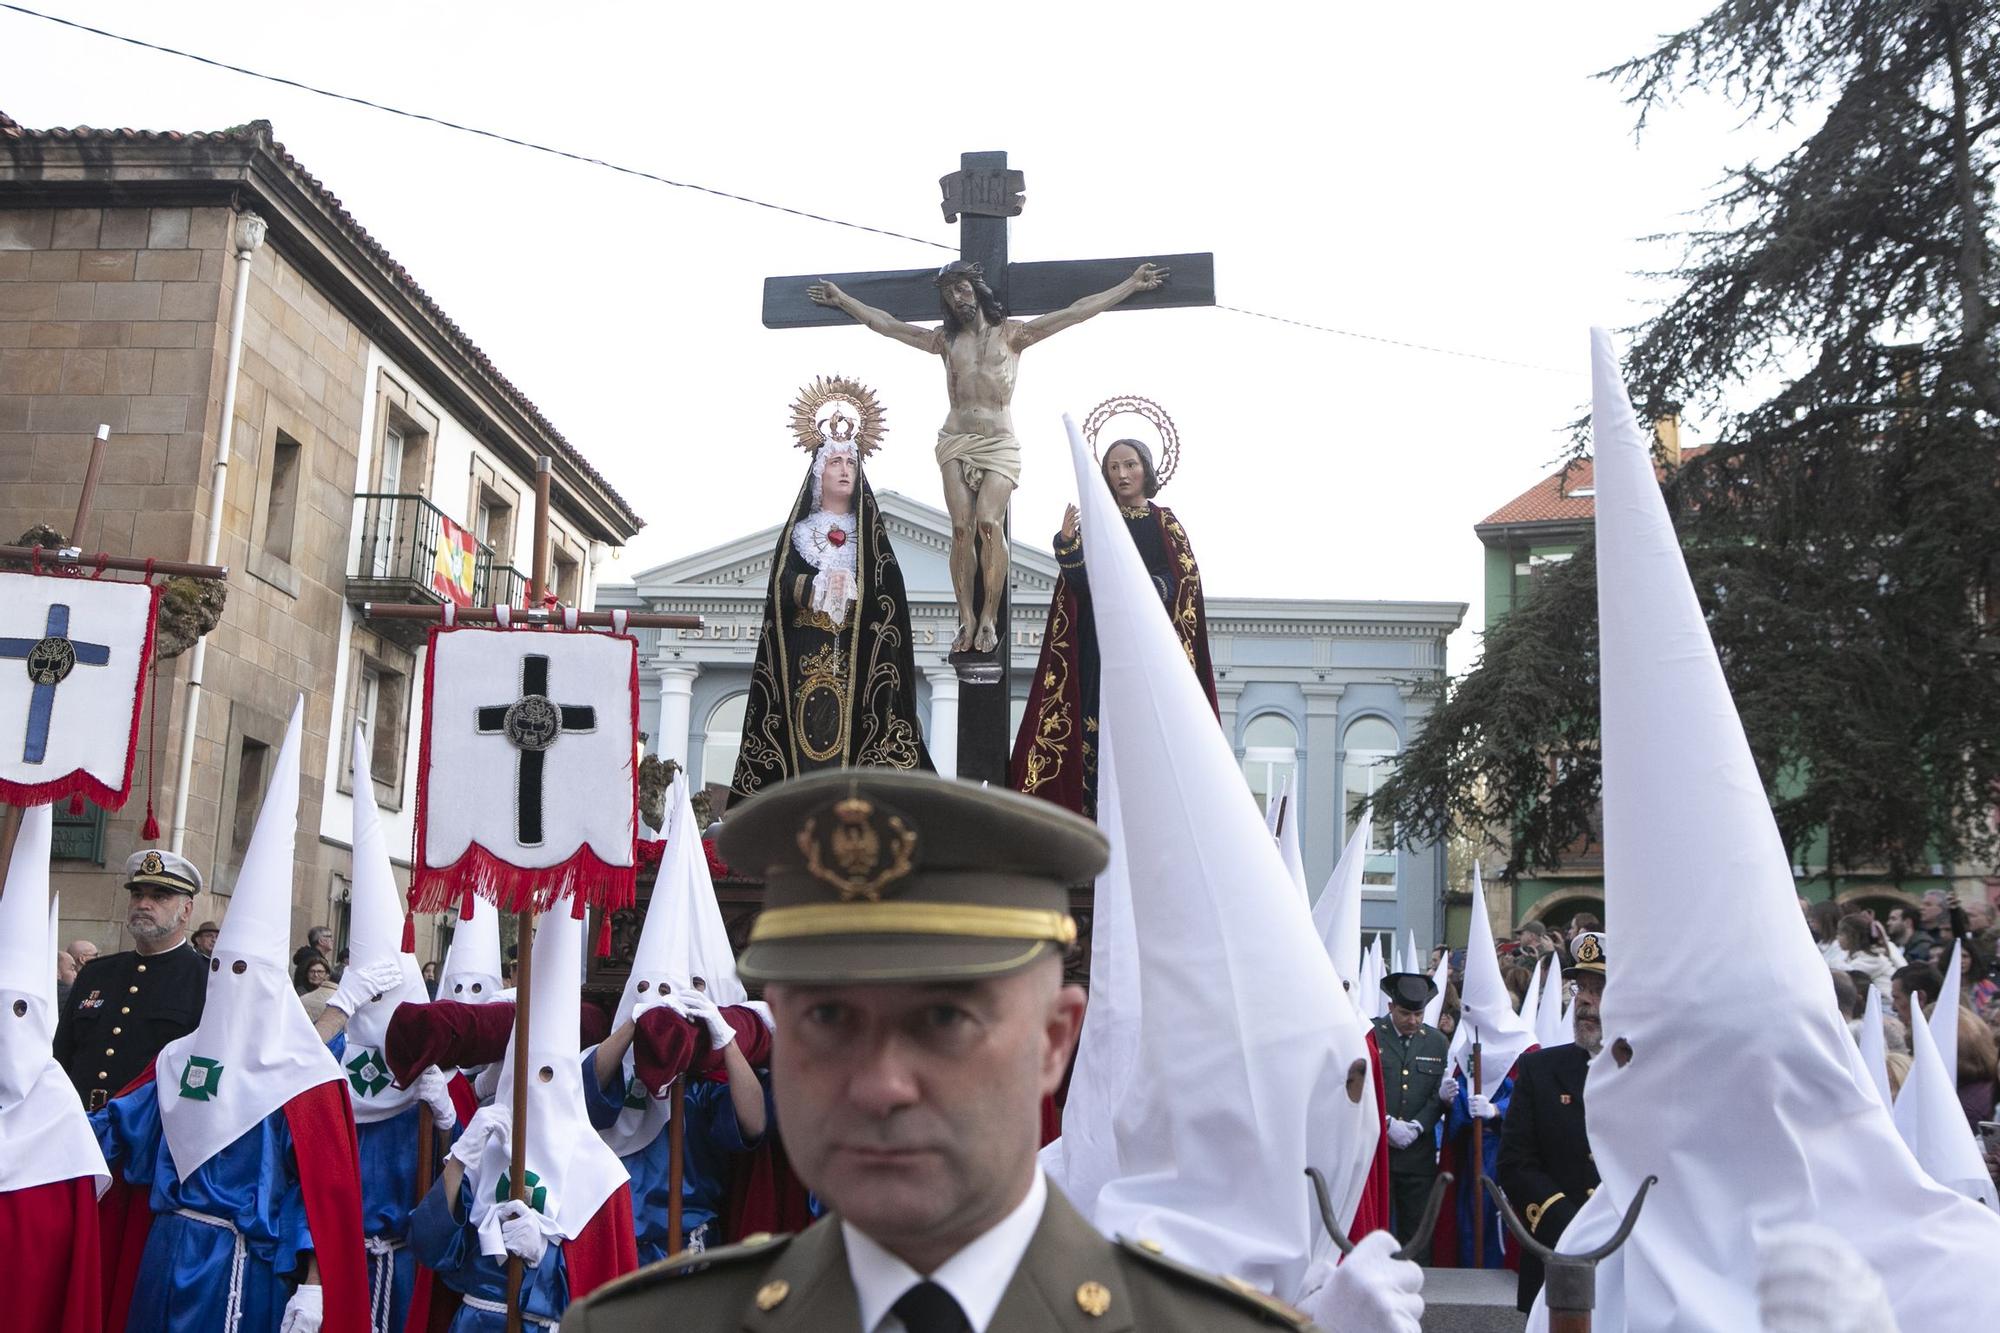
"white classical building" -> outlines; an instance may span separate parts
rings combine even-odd
[[[1445,642],[1467,611],[1466,603],[1210,597],[1206,612],[1222,722],[1258,800],[1294,777],[1306,872],[1315,895],[1336,862],[1353,801],[1379,783],[1425,719],[1445,670]],[[600,583],[597,607],[700,614],[706,622],[700,630],[641,631],[641,722],[651,751],[686,762],[695,786],[730,783],[779,529],[772,526],[643,572],[630,584]],[[947,562],[950,524],[944,511],[885,490],[877,500],[905,579],[920,682],[917,701],[927,744],[940,772],[954,772],[959,682],[944,658],[956,626]],[[1426,948],[1438,932],[1445,857],[1437,846],[1394,851],[1384,829],[1366,870],[1365,930],[1412,932]],[[1043,550],[1016,542],[1013,561],[1013,722],[1019,726],[1058,573],[1053,558]]]

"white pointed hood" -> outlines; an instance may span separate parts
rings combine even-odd
[[[690,959],[693,921],[689,898],[697,863],[705,872],[705,862],[686,789],[685,769],[678,771],[667,795],[667,826],[665,846],[625,986],[611,1020],[614,1030],[633,1017],[642,1005],[649,1007],[677,989],[691,987],[693,972]],[[622,1071],[627,1091],[624,1108],[612,1126],[600,1132],[607,1145],[621,1158],[644,1150],[667,1124],[678,1087],[670,1087],[654,1098],[636,1078],[635,1056],[629,1047],[623,1056]]]
[[[109,1185],[109,1172],[74,1086],[51,1053],[56,1018],[54,957],[57,946],[58,907],[48,891],[53,816],[49,805],[26,807],[0,895],[0,1194],[59,1181],[93,1176],[99,1194]]]
[[[1449,984],[1450,972],[1450,959],[1448,951],[1439,961],[1432,974],[1432,980],[1436,991],[1425,1007],[1423,1020],[1425,1024],[1436,1027],[1440,1019],[1445,1001],[1445,990]]]
[[[1944,971],[1940,990],[1934,1001],[1928,1022],[1941,1063],[1955,1088],[1958,1068],[1958,1012],[1960,1005],[1962,966],[1962,942],[1954,940],[1951,956]],[[1913,1019],[1918,1015],[1913,1009]]]
[[[529,1065],[525,1164],[527,1197],[532,1206],[549,1218],[561,1238],[574,1239],[628,1176],[622,1163],[587,1121],[578,1038],[584,957],[584,923],[572,916],[572,904],[564,900],[536,918],[529,993]],[[495,1206],[507,1198],[511,1139],[492,1139],[469,1174],[473,1190],[470,1219],[479,1234],[481,1252],[491,1257],[505,1253]],[[511,1036],[492,1108],[512,1130],[512,1066],[518,1055]]]
[[[295,834],[298,822],[302,698],[294,706],[212,955],[202,1018],[195,1031],[164,1046],[154,1065],[163,1131],[181,1179],[187,1179],[210,1158],[297,1095],[325,1082],[344,1081],[345,1072],[318,1036],[292,986],[289,973]]]
[[[1368,1007],[1365,1012],[1368,1018],[1377,1018],[1385,1016],[1388,1010],[1388,999],[1381,986],[1387,970],[1382,954],[1381,940],[1379,936],[1371,939],[1364,957],[1362,995]]]
[[[382,962],[395,963],[403,973],[401,986],[365,1003],[348,1019],[344,1060],[356,1123],[366,1124],[392,1118],[416,1102],[416,1088],[397,1089],[390,1077],[382,1051],[390,1018],[401,1003],[423,1003],[429,999],[414,955],[401,951],[405,912],[373,794],[366,735],[357,726],[352,753],[352,882],[350,894],[349,967],[360,967]]]
[[[1976,1139],[1968,1132],[1963,1108],[1956,1095],[1956,1079],[1946,1069],[1928,1024],[1914,1023],[1911,1032],[1912,1060],[1910,1070],[1894,1103],[1892,1118],[1897,1131],[1926,1175],[1944,1187],[1993,1208],[2000,1208],[1992,1179],[1986,1169]]]
[[[1413,929],[1406,927],[1402,950],[1399,959],[1398,971],[1416,972],[1422,970],[1422,959],[1417,947]]]
[[[1086,1217],[1093,1216],[1102,1187],[1119,1174],[1114,1117],[1129,1093],[1141,1037],[1140,959],[1123,837],[1111,836],[1107,864],[1096,880],[1093,895],[1090,985],[1086,1011],[1062,1116],[1060,1136],[1041,1149],[1040,1162],[1066,1198]],[[1117,702],[1107,696],[1100,704],[1097,818],[1102,829],[1119,831],[1124,825],[1115,757],[1102,739],[1110,733]]]
[[[735,955],[721,912],[706,854],[697,833],[692,835],[687,846],[687,907],[690,914],[689,961],[693,974],[703,979],[708,997],[719,1007],[745,1004],[748,996],[737,970]],[[686,826],[693,831],[696,820],[684,792],[683,803]]]
[[[1372,1014],[1372,1004],[1360,989],[1362,980],[1361,907],[1363,870],[1372,827],[1372,811],[1364,808],[1344,846],[1338,862],[1312,909],[1312,920],[1325,949],[1358,1014]]]
[[[1559,958],[1552,954],[1546,964],[1535,1019],[1535,1032],[1538,1045],[1549,1047],[1562,1044],[1572,1039],[1572,1032],[1564,1026],[1564,983]]]
[[[1276,850],[1139,558],[1073,422],[1066,421],[1080,498],[1101,667],[1101,696],[1114,705],[1101,736],[1117,774],[1119,825],[1104,831],[1123,848],[1131,881],[1146,888],[1132,898],[1139,964],[1141,1040],[1131,1088],[1115,1119],[1121,1174],[1100,1191],[1091,1218],[1102,1232],[1155,1238],[1182,1260],[1231,1272],[1286,1299],[1296,1295],[1314,1251],[1328,1248],[1301,1169],[1312,1164],[1326,1176],[1343,1220],[1352,1216],[1379,1133],[1372,1090],[1366,1084],[1365,1030],[1352,1017],[1303,900]],[[1349,1070],[1359,1061],[1362,1074],[1349,1096]]]
[[[1868,1086],[1873,1087],[1883,1108],[1891,1108],[1894,1100],[1889,1079],[1886,1057],[1886,1041],[1883,1024],[1881,991],[1877,986],[1866,986],[1867,995],[1859,1033],[1857,1039],[1859,1056],[1869,1079]]]
[[[1302,813],[1296,794],[1294,778],[1288,776],[1278,809],[1277,843],[1284,865],[1302,894],[1308,890],[1300,843],[1299,826]]]
[[[1542,993],[1553,955],[1538,960],[1531,969],[1531,975],[1519,1009],[1522,1025],[1535,1035],[1538,1045],[1540,1040],[1538,1021]]]
[[[1461,1019],[1453,1041],[1452,1060],[1470,1076],[1472,1045],[1476,1040],[1480,1048],[1480,1082],[1482,1089],[1493,1089],[1510,1073],[1520,1056],[1537,1045],[1535,1034],[1514,1007],[1498,963],[1480,868],[1475,862],[1472,877],[1472,901],[1461,998]]]
[[[501,996],[502,976],[498,910],[491,901],[478,895],[472,895],[472,917],[457,922],[440,974],[436,1000],[466,1003],[487,1003]]]
[[[1955,1328],[1990,1300],[1991,1257],[2000,1251],[2000,1218],[1924,1177],[1870,1089],[1798,906],[1791,869],[1657,483],[1647,439],[1628,402],[1609,335],[1592,331],[1604,823],[1606,926],[1614,946],[1602,1008],[1604,1052],[1592,1061],[1586,1085],[1592,1151],[1603,1182],[1561,1239],[1562,1250],[1583,1253],[1608,1237],[1646,1175],[1660,1177],[1622,1250],[1598,1270],[1598,1327],[1611,1330],[1733,1333],[1758,1326],[1758,1241],[1777,1227],[1811,1220],[1844,1236],[1882,1279],[1902,1329]],[[1717,976],[1713,943],[1686,922],[1728,918],[1734,935],[1756,946],[1732,951],[1726,980]],[[1690,1003],[1690,984],[1712,993]]]

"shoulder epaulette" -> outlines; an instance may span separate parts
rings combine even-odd
[[[591,1293],[590,1299],[595,1300],[652,1285],[655,1280],[690,1274],[757,1256],[773,1257],[794,1238],[792,1234],[754,1233],[731,1245],[700,1251],[682,1251],[646,1265],[600,1286]]]
[[[1142,1239],[1134,1240],[1121,1236],[1115,1241],[1124,1251],[1153,1268],[1168,1273],[1194,1287],[1256,1314],[1267,1320],[1292,1328],[1306,1328],[1312,1323],[1309,1317],[1241,1278],[1211,1273],[1185,1264],[1166,1255],[1158,1242]]]

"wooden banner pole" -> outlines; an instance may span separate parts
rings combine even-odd
[[[685,1095],[685,1074],[675,1078],[669,1089],[670,1120],[668,1125],[670,1166],[668,1210],[668,1254],[678,1254],[685,1246],[683,1211],[686,1100]]]
[[[1473,1256],[1471,1267],[1485,1268],[1484,1237],[1485,1199],[1475,1198],[1472,1221],[1473,1241]],[[1475,1171],[1468,1174],[1468,1179],[1476,1179],[1485,1173],[1484,1156],[1484,1121],[1475,1116],[1472,1120],[1473,1152]],[[1475,1028],[1471,1051],[1471,1073],[1473,1094],[1483,1095],[1481,1045]]]
[[[99,423],[89,452],[84,479],[73,523],[67,535],[71,545],[81,547],[83,535],[91,516],[97,486],[110,431],[109,424]]]

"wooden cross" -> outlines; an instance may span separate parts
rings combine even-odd
[[[1007,221],[1024,207],[1024,174],[1008,167],[1005,151],[961,153],[961,169],[940,179],[944,220],[960,222],[960,260],[981,264],[984,279],[1011,317],[1031,317],[1064,308],[1085,295],[1115,286],[1146,261],[1171,270],[1172,280],[1153,290],[1132,294],[1115,311],[1214,305],[1213,254],[1202,253],[1059,261],[1012,262]],[[805,294],[809,284],[829,280],[858,301],[910,322],[941,319],[935,267],[877,272],[820,273],[765,278],[761,319],[772,329],[837,326],[852,323],[842,310],[813,303]],[[993,668],[980,675],[961,674],[957,776],[1005,785],[1011,748],[1008,680],[1011,654],[1010,599],[1004,594],[996,622],[1000,631]]]

